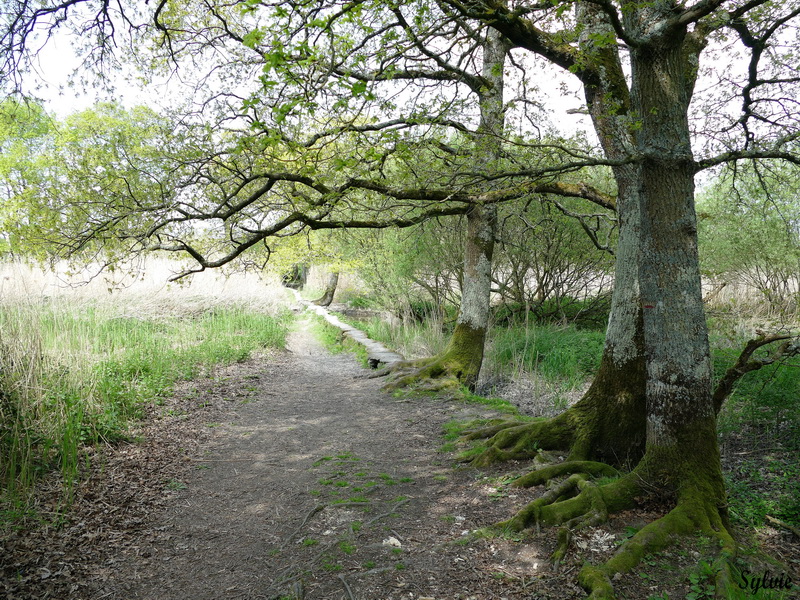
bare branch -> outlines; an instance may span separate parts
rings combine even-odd
[[[780,360],[800,355],[800,337],[790,333],[775,333],[769,334],[757,331],[758,337],[748,341],[734,365],[728,369],[718,383],[713,394],[713,399],[716,412],[719,412],[726,399],[730,396],[737,381],[746,374],[772,364]],[[760,357],[753,358],[753,354],[759,349],[770,344],[784,341],[768,355]]]
[[[794,133],[783,138],[776,143],[773,148],[734,150],[701,160],[695,161],[694,170],[697,172],[722,164],[730,163],[748,159],[778,159],[800,165],[800,155],[796,152],[785,149],[790,143],[800,139],[800,133]]]

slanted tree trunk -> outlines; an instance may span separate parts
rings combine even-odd
[[[318,299],[313,301],[313,304],[325,307],[328,307],[333,301],[339,278],[339,271],[330,273],[323,296]]]
[[[397,389],[410,385],[417,385],[426,389],[439,391],[461,385],[473,389],[477,382],[483,358],[488,325],[491,277],[491,269],[496,219],[495,207],[475,206],[467,215],[467,232],[465,244],[465,259],[461,305],[455,329],[444,352],[434,358],[411,362],[414,371],[387,384],[386,389]]]

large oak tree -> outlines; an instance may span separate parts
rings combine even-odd
[[[708,338],[703,308],[697,248],[694,175],[706,167],[743,158],[780,158],[798,161],[787,145],[797,136],[797,103],[789,98],[796,97],[798,77],[782,54],[782,38],[795,35],[800,10],[789,3],[704,1],[691,4],[668,1],[645,2],[578,2],[574,19],[546,21],[544,15],[562,7],[494,2],[469,3],[447,2],[455,10],[491,24],[519,45],[575,74],[581,81],[594,128],[607,156],[625,163],[614,167],[618,188],[617,207],[621,223],[614,304],[603,361],[598,377],[586,398],[554,423],[513,430],[512,440],[572,445],[571,459],[604,458],[601,450],[611,447],[617,456],[640,457],[634,469],[613,483],[596,487],[580,475],[573,475],[562,486],[515,517],[509,524],[518,528],[534,521],[577,524],[598,522],[609,511],[631,506],[638,493],[657,491],[674,502],[675,508],[630,539],[603,567],[584,567],[580,581],[594,597],[612,597],[611,575],[632,568],[646,551],[664,547],[671,535],[699,531],[721,540],[726,557],[735,547],[729,527],[716,436]],[[691,106],[706,47],[726,43],[725,29],[732,30],[739,47],[749,51],[748,67],[740,82],[741,112],[731,120],[710,114],[706,122],[708,137],[707,150],[714,151],[724,142],[724,151],[698,159],[692,146],[700,141],[691,129]],[[617,418],[609,430],[598,429],[596,407],[584,411],[587,400],[597,393],[606,398],[597,402]],[[576,463],[557,466],[559,473],[592,471],[598,465]],[[507,430],[493,439],[493,449],[508,447]],[[535,483],[555,473],[551,470],[529,476],[523,483]],[[571,34],[541,28],[552,22],[565,24]],[[572,500],[558,501],[569,488],[578,493]],[[567,439],[547,439],[550,434],[567,431]],[[720,570],[720,585],[724,595],[726,569]],[[617,424],[631,427],[629,436]]]

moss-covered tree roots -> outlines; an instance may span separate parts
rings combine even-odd
[[[534,458],[543,450],[556,450],[570,448],[574,444],[576,430],[570,414],[564,413],[552,419],[529,422],[522,422],[514,420],[497,422],[476,430],[465,432],[464,439],[468,440],[487,439],[485,447],[479,454],[470,456],[471,465],[478,467],[485,467],[497,462],[512,460],[522,460]],[[570,458],[580,459],[585,457],[571,453]]]
[[[430,358],[398,363],[386,371],[392,378],[384,387],[388,392],[407,388],[422,391],[438,392],[458,390],[463,386],[471,390],[475,389],[483,357],[483,351],[486,333],[485,329],[475,329],[465,324],[458,324],[445,351],[440,355]]]
[[[639,564],[645,556],[660,551],[681,536],[687,537],[699,534],[718,541],[721,550],[715,561],[717,597],[728,599],[731,587],[730,565],[736,550],[736,545],[730,532],[724,507],[710,497],[701,489],[692,489],[690,484],[678,493],[675,507],[664,516],[648,524],[621,545],[614,555],[602,565],[585,564],[579,574],[579,582],[590,594],[589,599],[608,600],[615,598],[612,582],[616,574],[629,572]],[[586,512],[581,523],[590,524],[592,518],[601,519],[604,511],[606,515],[615,507],[619,510],[633,505],[637,494],[646,493],[646,488],[655,489],[654,485],[646,483],[638,469],[616,482],[601,486],[589,487],[589,482],[572,501],[583,506]],[[557,510],[564,513],[566,508],[561,507]],[[552,508],[551,513],[558,511]]]
[[[471,460],[474,466],[483,467],[496,462],[511,460],[522,460],[534,457],[540,449],[567,451],[569,461],[595,460],[618,466],[633,466],[643,457],[646,426],[645,377],[642,361],[638,359],[617,366],[605,355],[590,388],[579,402],[560,415],[552,419],[523,423],[516,421],[499,422],[469,433],[467,439],[486,439],[486,449]]]
[[[719,474],[718,455],[700,439],[686,439],[671,448],[650,448],[635,468],[624,474],[607,464],[594,461],[571,459],[542,467],[516,480],[513,485],[524,487],[547,485],[544,494],[526,506],[510,519],[497,525],[498,530],[518,532],[531,527],[551,526],[559,527],[557,546],[551,558],[557,566],[568,553],[573,533],[585,527],[596,526],[606,522],[610,514],[635,507],[645,498],[667,508],[664,516],[647,525],[623,543],[612,557],[601,565],[586,564],[580,571],[579,582],[588,591],[590,599],[611,599],[615,598],[612,582],[617,574],[628,572],[637,566],[646,555],[659,551],[681,536],[702,535],[718,541],[721,551],[715,561],[719,597],[725,598],[732,580],[728,566],[736,547],[727,522],[724,487]],[[521,426],[500,428],[494,435],[509,436],[517,447],[537,431],[553,430],[552,420]],[[687,452],[687,448],[694,448],[697,452]]]

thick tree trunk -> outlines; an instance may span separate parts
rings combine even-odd
[[[601,364],[587,393],[572,409],[576,430],[571,455],[576,460],[601,460],[617,465],[634,464],[643,455],[645,436],[645,394],[646,380],[642,310],[637,264],[639,216],[636,193],[636,169],[629,164],[613,168],[617,186],[617,214],[619,222],[619,234],[616,252],[615,277],[610,314]],[[591,3],[580,3],[577,16],[585,26],[581,32],[581,49],[604,65],[604,77],[591,85],[585,85],[584,90],[588,109],[606,157],[612,160],[622,160],[630,156],[634,143],[629,125],[627,85],[616,48],[595,45],[591,38],[614,32],[601,10]]]
[[[637,131],[638,150],[642,159],[639,165],[639,203],[641,215],[639,267],[647,364],[647,438],[644,465],[678,493],[679,500],[697,494],[723,514],[725,499],[716,438],[715,412],[712,400],[712,369],[700,278],[694,198],[694,163],[691,149],[688,110],[695,79],[700,46],[685,32],[632,51],[632,98],[637,114],[641,115],[641,125]],[[648,11],[640,12],[641,27],[650,27]]]
[[[672,47],[642,48],[633,53],[635,87],[630,95],[616,47],[591,43],[612,31],[605,14],[591,3],[581,3],[577,15],[584,25],[582,47],[592,61],[602,66],[602,77],[585,84],[586,101],[600,140],[608,158],[622,161],[638,155],[645,159],[614,168],[618,189],[617,207],[620,224],[614,293],[601,367],[585,397],[563,415],[547,423],[513,427],[497,426],[488,452],[475,462],[482,465],[493,460],[527,456],[550,443],[569,443],[571,460],[597,459],[617,464],[635,464],[642,458],[641,467],[651,469],[655,462],[650,456],[696,459],[701,454],[681,452],[681,445],[697,442],[709,459],[703,466],[703,480],[710,482],[718,501],[721,488],[710,392],[709,351],[700,289],[694,209],[693,164],[690,146],[687,112],[700,46],[689,39],[678,39]],[[655,481],[669,481],[676,485],[688,469],[674,463],[675,477]],[[705,431],[699,438],[692,432]]]
[[[638,170],[632,164],[614,168],[618,190],[617,205],[619,232],[611,310],[600,367],[588,391],[578,403],[550,422],[519,426],[511,423],[472,434],[479,437],[495,433],[486,452],[472,462],[483,465],[499,460],[526,457],[536,452],[535,448],[551,448],[554,443],[570,450],[570,460],[601,460],[617,465],[635,464],[643,455],[646,429],[646,377],[643,328],[638,266],[639,240],[639,211],[637,189]],[[628,119],[629,97],[618,53],[614,47],[594,47],[591,37],[613,32],[601,10],[589,3],[580,3],[577,17],[586,25],[582,32],[581,48],[596,60],[604,62],[606,76],[593,84],[584,86],[588,108],[606,156],[613,160],[624,160],[632,154],[635,144]],[[612,103],[611,98],[622,98]]]
[[[631,164],[613,168],[617,189],[617,214],[619,225],[612,304],[601,365],[587,394],[575,408],[584,413],[585,421],[596,423],[593,437],[579,440],[579,455],[618,464],[635,463],[644,453],[646,401],[646,376],[641,296],[638,268],[640,214],[637,193],[637,168]],[[630,98],[619,55],[615,47],[595,44],[592,40],[614,32],[601,8],[589,3],[579,3],[576,17],[585,25],[581,33],[581,49],[604,67],[604,77],[583,87],[589,112],[606,157],[612,160],[624,160],[630,156],[635,145],[629,122]]]
[[[722,549],[717,589],[725,594],[727,571],[724,564],[736,547],[728,528],[711,390],[710,352],[700,284],[693,178],[695,166],[691,149],[688,113],[703,43],[701,29],[690,30],[676,18],[678,3],[668,1],[628,6],[623,14],[630,45],[632,87],[629,94],[615,45],[594,42],[615,35],[604,12],[594,3],[578,3],[578,20],[582,26],[581,48],[595,71],[583,81],[587,102],[599,137],[608,158],[628,161],[616,169],[620,234],[613,306],[601,368],[589,392],[575,407],[550,422],[508,429],[499,425],[494,447],[525,451],[526,447],[569,442],[572,446],[571,461],[536,471],[517,481],[521,485],[537,485],[554,477],[570,475],[502,526],[518,530],[534,522],[579,527],[603,522],[610,512],[634,506],[637,495],[659,493],[675,507],[667,515],[643,528],[601,566],[585,565],[578,578],[593,598],[613,598],[613,575],[632,569],[646,553],[662,549],[674,535],[702,534],[718,539]],[[600,465],[580,459],[627,452],[633,458],[645,451],[632,471],[603,486],[588,479],[604,471]],[[615,433],[631,430],[633,444],[605,444]],[[564,542],[555,553],[563,556],[568,542]]]
[[[318,299],[313,301],[313,303],[320,306],[327,307],[332,303],[338,283],[339,277],[339,271],[330,273],[323,296]]]
[[[618,201],[620,226],[612,304],[601,363],[590,387],[579,402],[551,421],[524,425],[509,423],[475,433],[474,437],[492,437],[486,452],[472,461],[480,467],[499,460],[523,458],[536,453],[538,448],[569,450],[569,461],[599,460],[616,465],[635,465],[644,453],[646,425],[646,376],[642,306],[638,281],[639,221],[635,195],[629,192],[630,173],[626,173],[627,179],[621,179]]]
[[[607,505],[628,506],[639,489],[658,493],[675,506],[667,515],[643,528],[601,567],[585,566],[578,577],[594,598],[613,598],[612,575],[632,569],[646,553],[659,550],[669,543],[671,536],[701,533],[719,540],[722,550],[717,585],[723,595],[729,582],[726,561],[736,549],[729,531],[724,484],[717,441],[715,412],[712,400],[710,352],[701,291],[694,203],[694,164],[690,142],[688,114],[702,44],[684,27],[664,27],[671,19],[670,3],[644,5],[626,16],[626,27],[641,43],[631,49],[631,105],[639,120],[636,128],[637,184],[634,196],[638,201],[638,276],[641,294],[643,335],[646,364],[646,433],[645,454],[632,472],[598,492]]]

